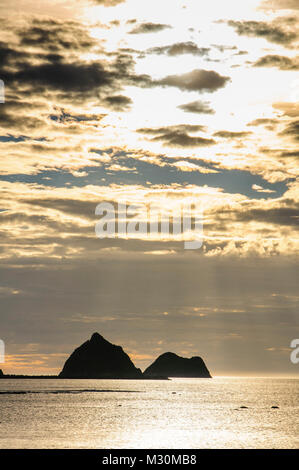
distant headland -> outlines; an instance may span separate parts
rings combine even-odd
[[[0,379],[11,378],[50,378],[73,379],[156,379],[167,379],[170,377],[203,378],[212,378],[210,373],[201,357],[184,358],[170,352],[165,353],[160,356],[143,372],[133,364],[130,358],[125,352],[122,347],[111,343],[98,333],[94,333],[91,338],[75,349],[66,361],[61,372],[56,376],[38,376],[12,375],[4,374],[0,368]]]

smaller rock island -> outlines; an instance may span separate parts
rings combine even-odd
[[[174,377],[181,378],[211,378],[210,373],[201,357],[184,358],[179,356],[174,353],[170,352],[166,352],[158,357],[144,372],[144,378],[154,378],[160,376]]]

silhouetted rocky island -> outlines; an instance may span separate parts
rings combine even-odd
[[[60,378],[105,379],[137,379],[142,378],[142,373],[140,369],[136,368],[130,358],[123,350],[121,346],[114,345],[105,339],[99,333],[94,333],[91,338],[76,349],[67,360],[59,376]]]
[[[4,374],[3,373],[2,369],[0,369],[0,378],[3,377]]]
[[[144,372],[143,374],[145,378],[153,378],[161,376],[187,378],[211,378],[210,373],[201,357],[184,358],[170,352],[167,352],[158,357]]]

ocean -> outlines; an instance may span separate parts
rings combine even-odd
[[[61,449],[74,448],[113,449],[121,448],[132,449],[155,449],[248,448],[299,448],[298,392],[299,378],[245,378],[217,377],[212,379],[173,379],[168,381],[134,380],[0,379],[0,449],[7,449]]]

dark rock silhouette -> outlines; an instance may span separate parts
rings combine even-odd
[[[144,372],[144,378],[154,378],[159,376],[176,377],[203,378],[212,378],[204,362],[201,357],[184,358],[170,352],[167,352],[158,357]]]
[[[0,378],[4,376],[2,369],[0,369]]]
[[[279,409],[279,406],[271,406],[272,409]]]
[[[74,351],[67,360],[59,377],[64,378],[100,379],[102,378],[121,379],[135,379],[142,378],[142,373],[140,369],[136,368],[127,354],[123,351],[122,347],[114,345],[105,339],[98,333],[94,333],[91,338],[76,349]]]

